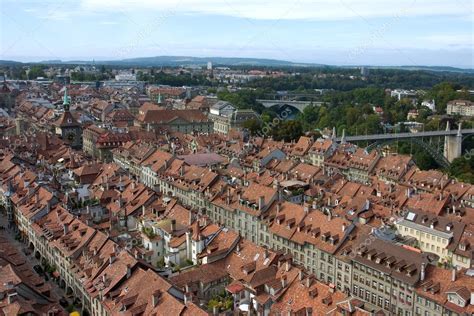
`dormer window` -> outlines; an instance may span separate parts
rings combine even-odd
[[[325,241],[325,243],[328,239],[330,235],[329,232],[327,232],[321,235],[321,240]]]
[[[337,235],[333,236],[332,235],[329,239],[330,243],[333,245],[334,245],[338,242],[339,236]]]

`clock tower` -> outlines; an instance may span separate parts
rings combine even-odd
[[[81,125],[73,116],[70,111],[70,98],[67,93],[67,88],[65,87],[64,95],[63,100],[63,107],[64,111],[60,118],[54,123],[56,132],[57,136],[58,135],[62,138],[64,142],[73,148],[78,149],[82,148],[82,129]]]

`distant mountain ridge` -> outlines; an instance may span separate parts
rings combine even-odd
[[[276,67],[280,66],[287,67],[330,67],[353,68],[364,66],[364,65],[355,65],[345,66],[329,65],[314,63],[301,63],[282,60],[263,58],[220,57],[204,57],[182,56],[156,56],[154,57],[147,57],[129,58],[118,60],[97,60],[99,61],[73,60],[66,61],[60,60],[47,60],[39,62],[25,62],[25,63],[9,60],[0,60],[0,65],[43,64],[56,65],[61,65],[65,64],[72,65],[90,65],[94,63],[98,65],[114,65],[124,67],[128,66],[133,67],[149,67],[172,66],[191,66],[189,65],[204,66],[210,61],[214,66],[245,66]],[[365,65],[368,68],[392,69],[413,70],[421,70],[439,72],[452,72],[474,74],[474,69],[469,69],[446,66],[378,66]]]
[[[127,66],[140,66],[144,67],[157,66],[184,66],[195,65],[204,66],[211,61],[214,66],[218,65],[225,66],[242,66],[246,65],[263,66],[318,66],[318,64],[302,63],[296,63],[288,61],[271,59],[259,58],[217,57],[203,57],[181,56],[157,56],[153,57],[146,57],[130,58],[118,60],[107,60],[95,61],[96,64]],[[49,61],[41,62],[39,63],[58,64],[90,64],[94,61],[73,60],[69,61],[58,61]]]

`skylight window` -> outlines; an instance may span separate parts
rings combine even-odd
[[[414,220],[416,216],[416,214],[412,212],[409,212],[406,217],[406,219],[410,221],[414,221]]]

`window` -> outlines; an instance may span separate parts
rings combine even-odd
[[[383,307],[383,303],[384,303],[383,297],[378,297],[378,306]]]

